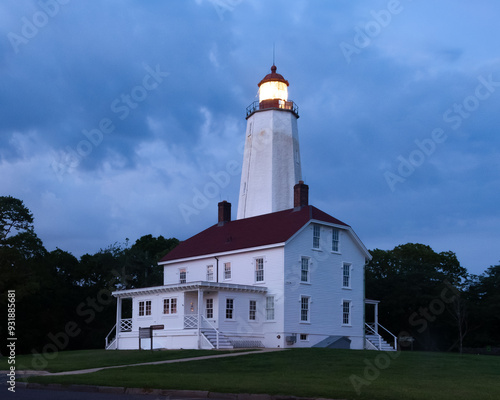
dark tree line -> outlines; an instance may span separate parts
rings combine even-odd
[[[0,200],[0,310],[2,321],[7,321],[7,290],[16,290],[16,319],[17,353],[39,353],[55,350],[103,348],[105,337],[115,323],[116,301],[111,295],[113,290],[162,285],[162,268],[157,265],[157,261],[177,245],[179,240],[145,235],[132,244],[114,244],[92,255],[86,253],[79,260],[70,253],[60,249],[48,252],[34,231],[32,214],[24,205],[22,201],[9,196],[2,196]],[[5,354],[6,323],[0,324],[1,353]]]
[[[371,251],[373,258],[368,264],[366,270],[366,297],[380,300],[379,313],[379,323],[400,337],[412,337],[414,349],[433,351],[457,351],[462,352],[463,348],[500,347],[500,265],[490,267],[481,275],[470,275],[460,264],[453,252],[436,253],[428,245],[407,243],[390,250],[375,249]],[[412,342],[402,342],[403,348]]]

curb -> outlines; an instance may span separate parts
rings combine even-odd
[[[52,390],[53,391],[69,391],[93,393],[123,394],[138,395],[143,395],[164,396],[170,398],[208,399],[213,398],[228,400],[334,400],[332,399],[321,399],[281,395],[255,394],[239,393],[241,394],[231,393],[222,393],[205,391],[189,390],[150,389],[100,386],[86,385],[40,384],[36,383],[17,382],[16,387],[23,389]]]

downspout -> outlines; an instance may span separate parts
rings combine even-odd
[[[219,261],[218,257],[214,256],[214,257],[216,260],[216,281],[218,284],[219,280]]]
[[[366,321],[366,294],[365,281],[365,277],[367,260],[365,257],[365,263],[363,267],[363,321],[362,325],[363,339],[363,349],[366,349]]]

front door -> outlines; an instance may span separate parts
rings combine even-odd
[[[208,320],[213,320],[214,318],[214,299],[212,298],[206,298],[205,301],[205,318]]]

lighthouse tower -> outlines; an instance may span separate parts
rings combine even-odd
[[[298,108],[293,101],[288,101],[288,81],[280,74],[276,73],[277,67],[273,65],[270,73],[263,78],[259,84],[259,101],[251,104],[247,109],[247,121],[246,136],[241,179],[237,218],[241,219],[293,208],[293,187],[302,179],[297,121],[299,117]]]

